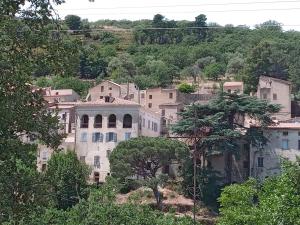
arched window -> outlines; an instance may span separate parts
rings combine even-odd
[[[81,119],[80,123],[81,121],[80,126],[82,128],[88,128],[89,123],[89,119],[88,115],[83,115],[81,118]]]
[[[123,120],[123,128],[132,128],[132,116],[128,114],[125,114]]]
[[[96,115],[95,119],[94,120],[94,128],[102,128],[102,115]]]
[[[112,114],[111,114],[108,119],[108,128],[116,128],[116,115]]]

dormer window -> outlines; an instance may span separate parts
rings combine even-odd
[[[57,95],[59,95],[59,92],[54,93]]]

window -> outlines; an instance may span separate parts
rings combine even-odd
[[[42,172],[46,171],[47,167],[47,164],[43,163],[45,164],[42,164],[42,169],[41,167]]]
[[[126,132],[125,135],[125,140],[129,140],[131,137],[131,132]]]
[[[275,92],[273,95],[273,100],[277,100],[277,94]]]
[[[284,136],[288,136],[288,131],[283,131],[282,135]]]
[[[165,109],[162,109],[162,116],[165,116]]]
[[[300,136],[300,131],[298,131],[298,136]]]
[[[105,96],[105,102],[110,102],[110,96]]]
[[[169,93],[169,98],[172,99],[173,97],[173,93]]]
[[[150,129],[150,124],[151,124],[150,120],[148,120],[148,129]]]
[[[231,89],[228,89],[227,92],[230,93],[231,93]]]
[[[101,92],[104,92],[104,86],[101,86]]]
[[[103,96],[100,96],[100,99],[103,99]]]
[[[42,152],[42,159],[43,161],[47,161],[48,157],[48,152],[46,150]]]
[[[116,115],[112,114],[111,114],[108,119],[108,128],[116,128]]]
[[[123,118],[123,128],[132,128],[132,116],[129,114],[125,114]]]
[[[81,136],[80,141],[83,142],[87,142],[87,134],[88,133],[85,132],[81,133]]]
[[[89,119],[88,115],[83,115],[81,118],[80,124],[80,128],[88,128],[89,123]]]
[[[162,126],[166,126],[166,119],[162,119]]]
[[[152,103],[148,103],[148,108],[152,108]]]
[[[94,172],[94,181],[95,183],[99,183],[100,179],[100,175],[99,172]]]
[[[109,87],[109,90],[112,90],[112,87]]]
[[[132,99],[134,99],[134,94],[130,94],[129,98]]]
[[[80,159],[79,160],[83,163],[85,163],[85,156],[80,156]]]
[[[108,132],[110,133],[106,133],[106,142],[117,142],[117,134],[113,132]]]
[[[94,128],[102,128],[102,115],[96,115],[95,119],[94,120]]]
[[[262,157],[258,157],[257,159],[258,167],[264,167],[264,158]]]
[[[106,157],[109,158],[111,154],[111,150],[107,150],[106,153]]]
[[[154,130],[154,122],[152,122],[151,125],[151,129]]]
[[[152,95],[149,95],[149,99],[152,99]]]
[[[145,127],[145,118],[143,118],[142,121],[142,126]]]
[[[145,98],[145,94],[143,92],[141,95],[141,98]]]
[[[154,131],[157,132],[157,127],[158,129],[157,123],[154,123]]]
[[[94,168],[100,168],[100,156],[94,156]]]
[[[267,99],[267,94],[265,93],[263,93],[263,99]]]
[[[300,140],[298,140],[298,150],[300,150]]]
[[[95,132],[94,134],[93,132],[92,141],[93,142],[103,142],[103,134],[99,132]]]
[[[288,139],[283,139],[282,142],[282,149],[284,150],[288,150],[289,148],[289,146]]]

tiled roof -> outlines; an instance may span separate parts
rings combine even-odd
[[[233,86],[243,86],[243,82],[225,82],[224,85],[224,87]]]
[[[291,82],[289,81],[284,80],[272,77],[264,76],[260,76],[260,79],[263,80],[272,80],[283,83],[290,85],[291,85]]]
[[[61,89],[57,90],[46,90],[46,95],[44,95],[48,97],[57,96],[64,96],[71,95],[75,92],[71,89]]]
[[[126,100],[119,98],[112,98],[111,96],[111,101],[109,102],[105,102],[105,98],[94,101],[80,102],[76,102],[75,105],[80,107],[83,106],[139,106],[139,104],[135,102],[127,100]]]
[[[274,129],[300,129],[300,123],[296,122],[297,123],[279,123],[275,125],[271,126],[270,126],[267,128]]]

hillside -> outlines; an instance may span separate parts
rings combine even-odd
[[[279,23],[275,21],[268,21],[258,25],[253,29],[243,26],[236,27],[229,25],[223,27],[216,24],[207,24],[205,15],[201,14],[193,21],[179,21],[169,20],[157,13],[152,20],[132,21],[113,21],[107,20],[90,23],[83,19],[78,26],[78,30],[61,33],[64,45],[72,52],[66,60],[69,67],[61,73],[43,68],[37,71],[35,77],[58,75],[76,77],[83,79],[100,79],[109,78],[119,82],[133,81],[143,88],[159,86],[169,86],[174,80],[193,79],[212,80],[227,79],[244,80],[247,92],[255,90],[259,75],[264,75],[292,81],[293,85],[293,92],[297,99],[300,88],[300,81],[299,77],[300,65],[300,33],[296,31],[283,31]],[[71,29],[70,21],[66,20],[63,29]],[[43,83],[38,80],[38,84]]]

